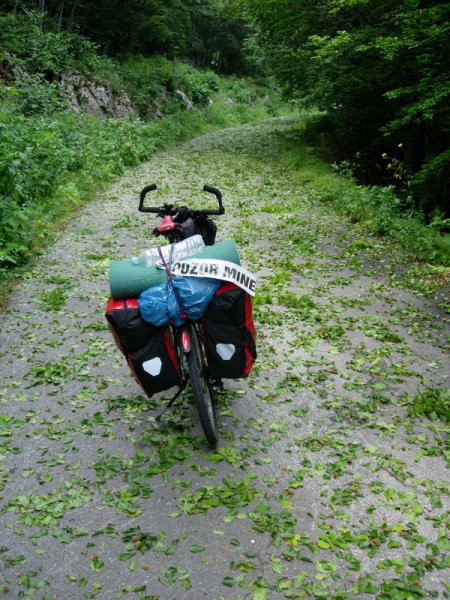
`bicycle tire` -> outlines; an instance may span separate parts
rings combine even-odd
[[[191,331],[192,349],[186,354],[189,375],[194,396],[202,428],[208,442],[211,447],[215,447],[218,441],[217,422],[214,397],[213,391],[206,372],[206,367],[199,338],[195,327],[191,327]]]

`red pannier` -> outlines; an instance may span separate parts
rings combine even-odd
[[[117,346],[126,357],[128,364],[136,379],[148,396],[180,384],[180,372],[176,352],[169,327],[156,327],[143,320],[140,316],[137,299],[127,299],[115,300],[111,298],[107,305],[105,315]]]
[[[224,283],[216,292],[201,322],[203,327],[204,338],[209,372],[212,377],[233,379],[245,377],[249,374],[256,359],[256,332],[252,316],[252,297],[233,283]]]

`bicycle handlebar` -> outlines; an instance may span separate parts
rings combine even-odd
[[[179,208],[171,204],[165,204],[161,207],[154,207],[144,206],[145,197],[148,193],[157,189],[156,184],[152,184],[143,188],[140,193],[140,200],[138,210],[142,212],[154,213],[163,216],[167,215],[174,216],[178,213]],[[201,209],[197,210],[189,209],[192,216],[198,216],[202,215],[206,216],[213,215],[222,215],[225,211],[222,201],[222,194],[219,189],[208,185],[204,185],[203,190],[216,196],[219,204],[219,209]]]

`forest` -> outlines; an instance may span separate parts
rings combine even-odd
[[[289,94],[321,108],[326,115],[321,125],[332,139],[331,146],[340,159],[350,160],[359,178],[367,183],[391,183],[412,189],[409,201],[429,214],[437,210],[449,216],[450,130],[450,3],[424,0],[401,0],[397,2],[361,0],[298,1],[294,3],[281,0],[247,0],[248,8],[259,28],[258,39],[269,55],[272,68],[284,85]]]
[[[448,484],[450,401],[448,351],[450,347],[450,0],[3,0],[0,2],[0,596],[6,600],[429,600],[450,597]],[[200,231],[217,229],[217,245],[198,255],[202,279],[174,278],[174,246],[161,251],[160,271],[132,259],[171,240],[155,235],[162,216],[138,211],[140,192],[154,182],[145,206],[172,205],[183,222],[186,208],[216,209],[211,221],[200,222]],[[230,266],[231,255],[255,293],[253,297],[231,283],[204,278],[206,266]],[[217,199],[204,184],[221,190],[225,212],[217,211]],[[189,220],[178,225],[190,234]],[[206,263],[210,256],[228,259]]]
[[[311,112],[296,146],[307,142],[334,170],[357,184],[383,190],[384,203],[373,202],[376,211],[414,218],[435,235],[448,234],[450,222],[449,182],[450,162],[450,3],[441,1],[403,0],[393,3],[382,0],[205,0],[5,0],[0,9],[0,268],[3,274],[23,268],[32,252],[54,233],[54,223],[90,195],[95,187],[127,167],[149,159],[156,149],[212,128],[274,116],[288,110]],[[103,82],[114,93],[126,93],[135,109],[132,119],[98,118],[69,109],[61,86],[68,72]],[[444,260],[442,254],[430,247],[426,258]],[[187,97],[193,110],[185,110]]]

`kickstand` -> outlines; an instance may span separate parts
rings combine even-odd
[[[184,381],[180,386],[176,393],[163,410],[155,419],[158,423],[159,422],[161,418],[172,406],[184,390],[186,388],[187,382],[188,381]]]
[[[222,379],[216,379],[211,382],[212,386],[217,388],[220,391],[224,391],[224,385]]]

